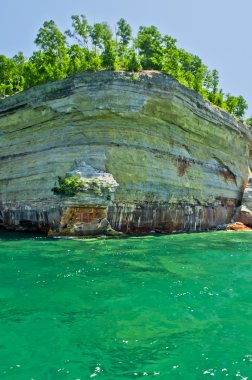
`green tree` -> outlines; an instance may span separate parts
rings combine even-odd
[[[125,57],[126,51],[130,41],[132,38],[132,30],[130,26],[126,21],[125,19],[121,18],[117,23],[117,27],[116,36],[118,37],[117,42],[117,44],[115,48],[117,49],[117,53],[121,61],[121,66],[124,67],[125,65]]]
[[[25,88],[29,88],[34,86],[54,79],[54,74],[51,63],[47,61],[47,55],[40,50],[35,52],[34,52],[32,56],[31,56],[26,64],[24,69],[25,81]]]
[[[212,93],[215,94],[217,93],[219,82],[219,74],[217,70],[215,69],[213,69],[212,72]]]
[[[213,91],[213,80],[212,71],[208,69],[207,69],[204,77],[202,85],[204,89],[205,89],[207,94],[207,99],[210,92],[211,94]]]
[[[141,70],[142,68],[139,58],[136,53],[134,49],[129,49],[127,52],[127,54],[125,60],[125,69],[133,72]]]
[[[69,75],[74,74],[78,72],[87,70],[89,67],[88,59],[87,58],[89,53],[87,48],[82,48],[78,45],[76,44],[72,44],[69,48],[67,53],[69,58],[69,63],[67,71],[68,76]]]
[[[224,106],[229,112],[241,120],[245,113],[245,112],[248,107],[247,103],[243,97],[242,96],[236,97],[229,94],[227,94]]]
[[[102,61],[102,66],[110,70],[115,70],[119,68],[119,62],[116,53],[115,45],[116,45],[115,41],[111,40],[109,40],[105,42],[104,50],[101,55]]]
[[[66,38],[60,31],[53,20],[48,21],[44,22],[43,27],[44,28],[40,28],[37,36],[35,40],[35,44],[45,53],[52,54],[59,56],[63,53],[62,52],[66,50]]]
[[[206,98],[212,102],[213,103],[220,106],[223,102],[223,93],[218,93],[219,75],[217,70],[215,69],[211,71],[211,70],[206,69],[206,70],[202,85],[203,85],[203,88],[207,90],[207,94]]]
[[[139,50],[140,58],[143,69],[148,69],[161,70],[162,66],[163,47],[162,44],[162,37],[158,30],[155,26],[146,27],[140,26],[138,34],[135,43],[136,46]]]
[[[12,95],[23,90],[24,88],[24,84],[25,80],[24,76],[25,56],[20,52],[12,58],[8,58],[3,55],[0,55],[0,97],[4,97]]]
[[[247,102],[246,101],[242,96],[238,96],[237,98],[237,102],[234,113],[236,117],[240,118],[241,120],[245,113],[245,112],[248,108]]]
[[[87,52],[87,56],[86,57],[88,66],[88,70],[95,71],[101,70],[102,68],[102,59],[100,55],[96,55],[98,54],[93,50]]]
[[[89,35],[89,30],[90,28],[87,20],[85,16],[83,15],[77,16],[79,15],[73,15],[72,17],[71,15],[72,23],[72,31],[68,29],[65,33],[65,35],[71,38],[75,38],[77,42],[79,45],[87,47]]]
[[[1,98],[5,98],[5,97],[13,94],[13,85],[12,81],[13,71],[14,65],[12,60],[3,55],[0,55],[0,96]]]
[[[89,34],[91,38],[93,44],[95,48],[95,52],[97,52],[97,47],[101,49],[105,47],[105,43],[112,39],[112,35],[113,36],[110,28],[108,24],[106,23],[96,23],[91,27],[89,27]]]
[[[175,50],[177,49],[176,44],[177,40],[168,35],[166,35],[163,37],[163,41],[165,52],[167,52],[171,50]]]
[[[221,108],[225,107],[224,106],[224,94],[222,89],[220,89],[220,91],[219,89],[215,95],[214,102],[215,106],[216,105]]]
[[[194,76],[195,74],[193,68],[193,58],[191,54],[182,49],[179,49],[179,58],[180,68],[181,74],[180,81],[187,86],[193,88],[194,80]]]
[[[24,86],[25,82],[24,73],[25,62],[26,62],[25,58],[22,52],[18,52],[12,59],[14,64],[13,71],[13,89],[15,93],[24,90]]]
[[[66,38],[60,31],[53,20],[48,22],[44,22],[43,27],[44,28],[40,28],[37,36],[35,42],[37,46],[41,48],[42,54],[39,56],[35,55],[33,59],[33,65],[39,64],[39,70],[44,73],[43,77],[47,80],[62,79],[67,75],[67,71],[69,60],[67,53],[66,42]]]
[[[232,114],[236,113],[235,112],[235,110],[237,106],[237,99],[236,97],[231,95],[232,94],[227,94],[226,96],[225,105],[226,109]]]
[[[180,80],[185,84],[191,88],[201,93],[202,93],[204,79],[207,72],[207,68],[206,67],[202,62],[202,61],[197,55],[193,55],[189,53],[182,49],[179,49],[179,57],[180,69],[181,75]]]
[[[130,41],[132,38],[132,30],[130,26],[126,21],[125,19],[121,18],[117,23],[117,29],[116,34],[119,38],[119,44],[123,45],[123,47],[127,47],[128,46]]]
[[[247,121],[245,121],[248,126],[252,126],[252,115],[247,119],[245,120]]]
[[[162,58],[162,71],[173,76],[174,77],[179,80],[181,76],[181,72],[179,58],[179,53],[177,49],[169,49],[169,50],[165,52]]]

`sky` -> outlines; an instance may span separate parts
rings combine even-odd
[[[252,76],[250,72],[252,58],[251,39],[252,35],[251,26],[252,0],[145,0],[129,0],[125,1],[115,0],[0,0],[0,53],[10,57],[21,51],[28,57],[36,48],[34,43],[38,30],[46,20],[53,19],[62,32],[71,26],[71,15],[76,15],[84,14],[90,23],[107,21],[113,29],[118,20],[123,17],[128,21],[136,35],[139,25],[147,26],[156,25],[162,34],[167,34],[177,39],[177,46],[199,56],[210,69],[218,69],[220,77],[220,86],[225,92],[236,96],[243,95],[249,106],[247,116],[252,115]]]

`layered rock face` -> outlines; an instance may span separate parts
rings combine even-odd
[[[112,229],[129,233],[149,232],[153,230],[169,232],[206,230],[230,222],[241,199],[248,176],[250,137],[246,128],[226,113],[210,105],[197,93],[183,86],[170,76],[152,72],[133,74],[122,72],[80,73],[64,80],[35,87],[0,102],[0,224],[4,227],[27,230],[39,230],[52,233],[80,235],[102,233]],[[85,187],[72,196],[54,193],[51,189],[58,185],[58,177],[63,178],[67,175],[77,175],[85,181]]]

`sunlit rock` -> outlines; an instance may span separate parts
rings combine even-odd
[[[170,76],[153,72],[134,74],[122,72],[100,72],[96,73],[81,73],[62,80],[35,87],[0,102],[0,224],[8,228],[33,230],[70,235],[94,235],[101,232],[101,220],[107,220],[111,229],[129,233],[135,233],[155,231],[162,232],[199,231],[210,229],[230,222],[234,215],[236,207],[240,205],[243,192],[248,176],[250,135],[247,129],[228,114],[209,104],[197,93],[180,84]],[[54,193],[52,189],[58,186],[58,177],[64,178],[68,175],[76,175],[84,181],[84,187],[72,196]]]

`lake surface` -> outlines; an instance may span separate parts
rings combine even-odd
[[[198,380],[211,378],[222,379],[252,379],[252,233],[220,232],[163,236],[134,237],[126,239],[97,239],[75,240],[51,239],[37,236],[0,232],[0,380],[81,380],[90,378],[115,380],[146,378],[176,380]]]

